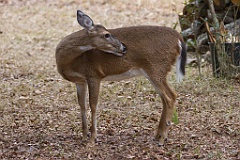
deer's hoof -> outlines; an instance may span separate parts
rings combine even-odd
[[[155,136],[154,141],[156,141],[158,146],[160,147],[164,146],[165,142],[166,144],[167,138],[168,137],[162,136]]]

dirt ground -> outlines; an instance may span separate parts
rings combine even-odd
[[[34,0],[1,0],[0,5],[0,73],[1,85],[0,94],[0,159],[95,159],[104,159],[108,160],[119,159],[214,159],[240,159],[240,114],[239,110],[240,104],[240,83],[236,80],[217,79],[212,77],[211,65],[207,64],[201,68],[201,76],[196,68],[187,66],[187,75],[182,83],[178,84],[175,77],[175,68],[168,78],[171,85],[176,91],[178,95],[176,106],[176,111],[167,141],[165,146],[160,147],[152,140],[159,120],[162,108],[161,100],[149,82],[143,78],[138,78],[117,82],[102,82],[98,113],[98,143],[92,145],[82,140],[80,110],[77,101],[75,85],[61,78],[56,69],[55,58],[55,49],[61,38],[73,32],[81,29],[76,20],[76,10],[80,9],[91,16],[95,23],[100,23],[109,28],[113,28],[134,25],[161,25],[173,27],[177,21],[177,12],[181,11],[183,4],[180,0],[171,1],[163,0],[138,0],[134,1],[122,0],[85,0],[73,1],[61,0],[57,1],[47,0],[40,1]],[[88,110],[88,120],[90,120],[90,110]]]

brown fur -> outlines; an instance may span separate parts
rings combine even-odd
[[[168,85],[166,78],[176,60],[180,53],[179,40],[183,43],[183,40],[179,33],[172,29],[167,27],[151,26],[137,26],[135,27],[131,27],[112,29],[107,30],[118,39],[126,46],[127,50],[126,54],[122,57],[118,57],[109,53],[104,52],[97,49],[90,50],[83,53],[79,51],[79,46],[81,46],[81,38],[86,31],[82,30],[74,33],[68,36],[61,41],[56,50],[56,60],[59,73],[66,79],[77,84],[79,105],[81,106],[83,125],[83,135],[86,139],[87,130],[85,110],[86,86],[89,88],[90,105],[92,113],[91,141],[94,141],[96,137],[96,112],[99,90],[100,83],[102,79],[110,75],[115,75],[124,73],[134,68],[138,69],[139,68],[143,70],[160,95],[163,103],[163,111],[156,136],[156,138],[162,145],[167,137],[167,129],[169,125],[173,111],[176,95],[172,89]]]

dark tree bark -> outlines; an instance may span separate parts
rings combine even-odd
[[[211,17],[213,21],[213,25],[214,29],[216,32],[214,32],[215,34],[216,41],[214,45],[215,45],[216,49],[214,53],[213,51],[213,57],[212,55],[213,61],[214,64],[212,64],[214,68],[213,71],[216,73],[212,73],[215,75],[214,76],[218,77],[222,75],[221,70],[222,72],[221,62],[220,64],[221,60],[219,58],[220,56],[218,55],[222,52],[221,45],[221,40],[220,25],[219,21],[218,21],[214,6],[213,0],[208,0],[209,10],[210,8]]]

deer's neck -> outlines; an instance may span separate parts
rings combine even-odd
[[[60,74],[64,77],[64,71],[70,69],[72,65],[71,65],[74,61],[75,60],[85,52],[89,50],[94,49],[93,45],[91,40],[87,34],[87,33],[76,32],[62,40],[60,43],[57,47],[56,51],[56,55],[57,67]]]
[[[85,52],[87,51],[95,48],[92,43],[93,43],[91,39],[89,37],[86,32],[79,34],[77,31],[76,33],[62,40],[58,46],[56,50],[56,58],[60,65],[67,65],[73,62],[76,58],[80,56]]]

